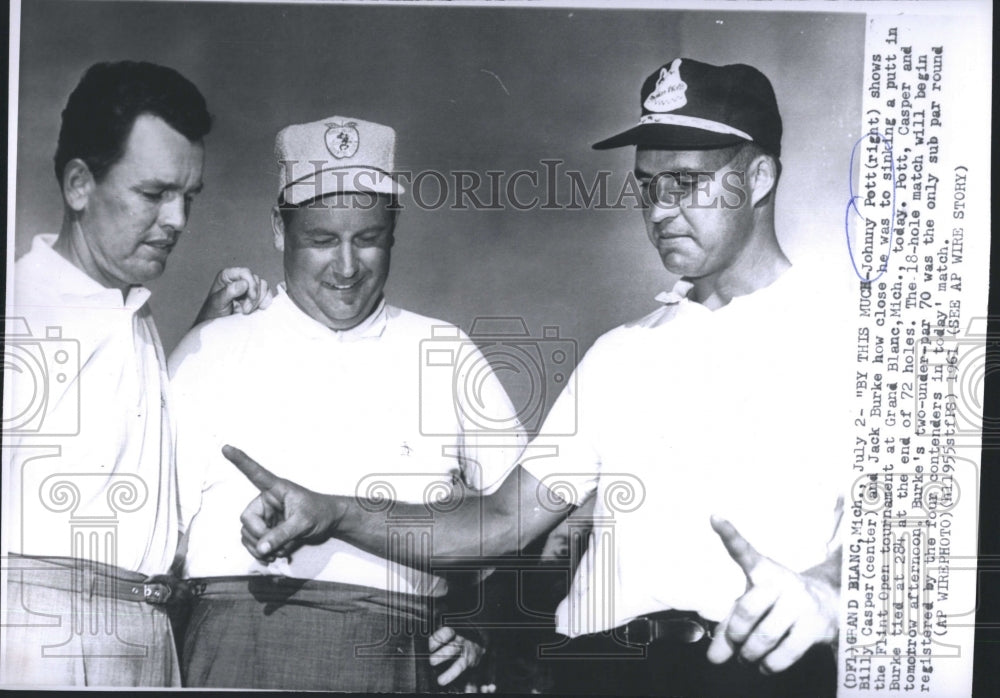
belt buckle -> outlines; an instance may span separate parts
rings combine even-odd
[[[678,641],[684,644],[693,644],[699,642],[703,637],[707,636],[711,638],[712,634],[704,624],[694,619],[686,618],[672,621],[683,628],[683,636],[678,638]]]
[[[639,618],[631,621],[624,626],[624,638],[627,643],[635,645],[648,646],[653,642],[653,624],[651,620],[647,618]]]
[[[167,603],[172,594],[172,591],[168,584],[153,582],[155,583],[145,583],[142,585],[143,599],[146,603],[159,605]]]

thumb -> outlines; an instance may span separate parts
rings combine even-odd
[[[267,308],[274,297],[274,293],[270,288],[268,282],[264,279],[260,277],[258,284],[258,298],[259,308],[263,310]]]
[[[713,515],[710,519],[711,526],[719,536],[729,555],[740,567],[749,580],[754,570],[764,557],[747,541],[729,521],[720,517]]]
[[[239,469],[261,492],[265,492],[275,486],[280,480],[279,478],[248,456],[241,450],[227,444],[222,449],[223,455]]]
[[[259,540],[256,545],[257,552],[262,556],[268,556],[272,551],[281,550],[286,544],[301,538],[308,527],[299,519],[292,517],[281,521],[278,525],[268,530]]]

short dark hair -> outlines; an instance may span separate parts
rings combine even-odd
[[[200,141],[210,130],[212,119],[203,96],[196,86],[172,68],[146,62],[122,61],[96,63],[89,68],[71,94],[62,113],[62,122],[54,159],[56,179],[61,182],[65,167],[70,160],[78,158],[85,162],[95,178],[100,181],[111,167],[123,156],[126,142],[135,121],[140,115],[149,114],[160,118],[192,142]]]
[[[762,155],[767,156],[773,160],[775,164],[775,188],[782,169],[780,158],[773,153],[752,142],[748,142],[735,146],[733,157],[733,168],[745,170],[750,165],[753,160]]]

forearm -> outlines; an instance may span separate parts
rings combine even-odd
[[[373,499],[319,494],[276,476],[237,448],[225,445],[222,452],[262,493],[247,506],[241,517],[243,543],[255,558],[266,561],[292,553],[298,545],[319,543],[331,537],[337,537],[380,557],[416,567],[423,567],[440,558],[490,558],[518,551],[534,539],[548,532],[568,514],[572,507],[520,466],[516,466],[495,492],[486,497],[459,488],[446,500],[418,504],[401,502],[389,498]],[[430,537],[413,535],[418,527],[430,528]]]
[[[815,595],[820,606],[821,613],[829,619],[829,626],[832,631],[820,644],[825,644],[833,647],[836,653],[839,631],[839,607],[841,583],[842,547],[838,546],[823,562],[807,570],[802,575],[812,582],[812,591]]]
[[[337,496],[334,506],[343,513],[331,531],[331,536],[341,539],[380,557],[389,558],[391,549],[393,559],[404,564],[427,563],[429,557],[457,556],[464,557],[499,555],[513,551],[517,544],[516,530],[511,529],[506,517],[489,511],[488,498],[468,497],[454,510],[445,512],[423,504],[395,502],[388,506],[369,500]],[[431,546],[416,545],[400,546],[399,542],[409,532],[418,530],[423,524],[432,529]]]
[[[496,493],[486,496],[467,490],[455,494],[461,499],[456,507],[453,502],[429,503],[382,502],[351,497],[336,497],[335,506],[342,513],[331,528],[331,535],[381,557],[412,566],[427,565],[433,559],[495,557],[517,552],[537,537],[547,532],[567,514],[571,507],[563,503],[539,502],[537,481],[518,468]],[[432,528],[428,544],[400,544],[409,539],[404,535],[422,524]]]

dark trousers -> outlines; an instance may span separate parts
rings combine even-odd
[[[762,675],[757,667],[734,659],[722,665],[711,664],[705,656],[711,640],[708,636],[695,643],[686,644],[663,640],[650,644],[642,657],[642,647],[626,645],[622,639],[608,632],[571,639],[552,656],[543,660],[550,666],[556,680],[555,691],[562,694],[615,694],[672,696],[688,698],[833,698],[836,694],[836,664],[832,647],[815,646],[792,667],[778,674]]]
[[[192,687],[343,691],[352,693],[415,692],[425,693],[440,690],[428,658],[428,637],[432,628],[425,599],[350,585],[275,577],[260,576],[192,580],[195,596],[184,640],[182,671],[185,686]]]

